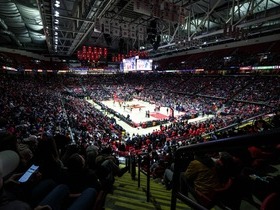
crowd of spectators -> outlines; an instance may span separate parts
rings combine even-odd
[[[268,76],[268,77],[257,78],[253,79],[251,83],[243,89],[240,93],[236,95],[235,99],[238,100],[249,101],[258,102],[262,102],[264,103],[270,101],[271,99],[279,97],[279,83],[280,85],[279,77],[272,77]]]
[[[233,77],[221,77],[211,82],[211,85],[208,86],[200,91],[199,94],[204,95],[216,97],[226,98],[226,99],[230,98],[235,95],[244,87],[250,82],[250,78],[248,78],[248,76],[241,77],[243,76],[240,76],[233,79]]]
[[[69,209],[76,202],[80,202],[78,198],[84,194],[89,195],[93,202],[96,198],[98,193],[104,190],[110,190],[114,182],[114,176],[121,176],[126,172],[127,168],[120,169],[118,160],[113,154],[117,152],[125,154],[132,150],[163,151],[161,159],[172,154],[172,148],[177,146],[197,143],[217,139],[219,134],[213,132],[225,127],[260,114],[265,114],[273,112],[273,107],[244,102],[227,101],[232,89],[226,89],[224,100],[208,97],[183,95],[181,90],[192,89],[192,93],[199,91],[202,87],[210,85],[213,80],[218,81],[223,79],[211,77],[194,77],[178,75],[172,78],[172,74],[163,75],[107,75],[87,77],[63,76],[58,75],[51,77],[43,76],[9,75],[5,74],[0,77],[0,108],[1,112],[0,127],[1,136],[0,147],[2,152],[8,150],[16,153],[15,173],[23,174],[32,164],[39,165],[39,173],[29,183],[18,183],[18,176],[10,176],[2,171],[2,175],[4,179],[3,192],[1,199],[7,198],[9,202],[24,201],[18,205],[26,205],[32,208],[42,205],[54,205],[44,200],[58,189],[66,195],[59,203]],[[177,110],[188,112],[193,110],[201,114],[213,114],[214,117],[205,121],[190,123],[184,119],[178,119],[169,124],[161,125],[160,129],[146,135],[132,134],[127,133],[116,121],[114,117],[108,117],[103,111],[96,108],[85,100],[84,96],[89,96],[98,101],[112,99],[116,95],[126,101],[136,97],[165,106],[172,106]],[[260,78],[259,81],[278,84],[271,78]],[[157,175],[163,174],[163,161],[159,161],[157,165],[162,166],[161,170],[155,170]],[[237,84],[234,78],[227,78],[228,83]],[[266,85],[259,85],[255,88],[263,88],[267,92]],[[240,80],[250,83],[252,79],[247,80],[243,78]],[[275,104],[279,104],[279,99],[274,97]],[[209,133],[215,133],[207,138],[203,137]],[[51,183],[46,190],[44,183]],[[213,92],[213,88],[208,94],[216,96]],[[88,203],[84,200],[90,207],[95,203]],[[183,89],[178,88],[185,84]],[[34,190],[41,192],[36,194]],[[34,198],[35,194],[40,196]]]
[[[180,180],[173,180],[174,170],[174,162],[169,163],[163,174],[158,177],[167,188],[171,190],[175,181],[178,185],[178,191],[184,195],[196,200],[200,204],[210,209],[216,205],[224,209],[271,209],[279,209],[279,202],[275,199],[268,199],[273,195],[279,195],[279,147],[279,143],[267,143],[264,141],[262,146],[252,143],[249,146],[241,144],[235,147],[217,146],[216,150],[211,152],[199,151],[193,152],[190,150],[180,157],[177,156],[176,164],[181,166],[176,168],[180,175]],[[268,131],[275,128],[279,128],[279,110],[270,122],[266,121],[259,116],[254,122],[238,128],[236,127],[219,132],[215,132],[210,135],[209,140],[210,141],[248,134],[257,134],[264,131]]]

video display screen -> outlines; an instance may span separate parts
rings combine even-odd
[[[124,72],[133,71],[137,70],[136,67],[136,59],[134,56],[133,58],[125,59],[123,59],[123,66]]]
[[[136,71],[151,71],[152,69],[153,60],[149,59],[137,59],[137,57],[132,57],[134,58],[123,59],[123,61],[120,66],[121,72],[123,69],[123,72]]]
[[[152,70],[152,62],[154,62],[150,59],[137,59],[137,70]]]

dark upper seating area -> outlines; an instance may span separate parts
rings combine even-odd
[[[192,54],[187,54],[183,56],[174,57],[165,59],[159,61],[159,69],[162,70],[172,69],[179,70],[186,70],[191,69],[202,68],[206,70],[218,70],[243,67],[244,66],[255,66],[274,65],[278,65],[279,59],[279,41],[274,41],[276,42],[271,42],[251,45],[247,46],[232,48],[227,48],[220,50],[204,52],[202,47],[200,53]]]
[[[16,69],[32,69],[51,70],[67,70],[69,69],[65,63],[54,61],[48,61],[36,59],[27,56],[14,53],[12,53],[2,52],[1,54],[2,59],[0,59],[0,63],[2,63],[2,65],[6,65],[10,67],[12,67]],[[6,61],[8,60],[9,62]]]
[[[212,70],[239,69],[239,67],[254,66],[269,66],[278,65],[279,58],[280,52],[279,54],[280,45],[279,41],[263,43],[240,47],[228,48],[213,51],[209,51],[205,52],[203,46],[194,54],[190,54],[186,50],[186,54],[181,56],[166,58],[162,60],[157,61],[158,65],[157,70],[187,70],[202,69],[211,71]],[[65,70],[69,69],[66,63],[59,62],[55,61],[45,61],[41,60],[39,61],[30,57],[25,56],[14,53],[10,53],[2,52],[2,59],[0,59],[1,63],[17,69],[19,68],[30,69],[41,69],[45,70],[49,69],[58,70]]]

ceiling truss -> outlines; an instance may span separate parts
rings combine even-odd
[[[0,35],[3,39],[0,42],[1,46],[7,46],[19,49],[26,49],[56,56],[73,56],[84,45],[93,45],[99,47],[108,47],[111,52],[116,53],[121,52],[126,53],[130,50],[135,50],[144,49],[150,51],[151,55],[155,55],[175,49],[185,49],[194,43],[203,43],[232,38],[231,36],[225,33],[225,26],[235,30],[236,28],[243,33],[252,34],[258,31],[277,31],[280,27],[280,19],[279,15],[280,9],[280,0],[231,0],[227,1],[221,0],[210,1],[202,0],[109,0],[24,0],[20,1],[12,0],[0,0]],[[178,19],[170,19],[164,17],[165,5],[173,6],[177,4],[177,8],[183,8],[185,12],[183,22]],[[149,40],[150,34],[149,30],[154,20],[156,24],[155,35],[160,37],[160,44],[155,48],[153,41]],[[122,32],[124,29],[123,24],[133,25],[137,28],[136,33],[136,37],[131,35],[125,37]],[[160,9],[159,13],[153,13],[154,9],[147,11],[154,7],[155,2],[162,2],[158,8]],[[110,33],[106,34],[104,21],[109,19]],[[114,25],[118,21],[120,32],[115,34],[113,33]],[[139,27],[143,29],[143,36],[140,40],[139,33]],[[59,7],[54,6],[59,2]],[[233,37],[238,39],[241,37]]]

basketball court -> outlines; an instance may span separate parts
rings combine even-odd
[[[125,102],[110,100],[105,101],[101,101],[101,103],[126,117],[128,116],[137,126],[141,123],[149,121],[158,120],[169,119],[172,110],[168,107],[158,107],[154,104],[145,101],[134,99],[131,101]],[[113,115],[106,113],[104,113],[111,116],[109,117],[114,117],[119,125],[123,127],[128,133],[133,134],[137,134],[141,135],[150,133],[155,130],[160,129],[159,125],[151,127],[145,128],[138,126],[136,128],[131,126],[119,119]],[[189,120],[188,122],[202,121],[214,117],[210,114],[209,116],[199,117]],[[174,116],[177,120],[181,116],[185,114],[185,112],[179,112],[174,109]],[[102,108],[96,104],[91,100],[86,100],[100,110]],[[149,112],[149,117],[147,116],[147,112]]]
[[[111,100],[109,101],[102,101],[103,104],[108,107],[125,116],[129,116],[132,121],[136,124],[140,124],[142,122],[157,120],[169,119],[171,112],[170,108],[166,107],[162,107],[158,108],[155,104],[153,104],[140,100],[136,99],[132,99],[134,100],[126,102],[116,101]],[[176,118],[177,118],[181,115],[182,115],[186,114],[183,112],[179,112],[175,111],[174,116]],[[149,113],[149,117],[148,118],[147,113]]]

